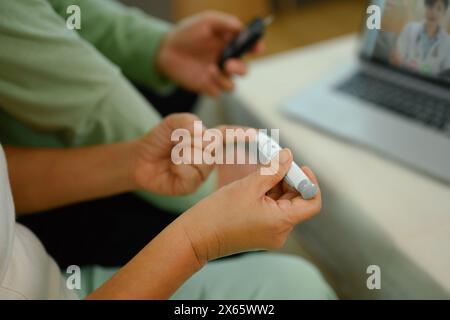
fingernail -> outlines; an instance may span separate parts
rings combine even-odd
[[[285,149],[280,152],[280,154],[279,159],[281,164],[286,164],[290,159],[290,151],[286,149]]]

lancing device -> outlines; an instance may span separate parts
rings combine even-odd
[[[233,58],[239,58],[244,54],[250,51],[261,38],[264,34],[267,26],[271,24],[273,20],[273,16],[269,16],[265,18],[258,17],[252,20],[248,26],[236,36],[224,50],[223,54],[219,61],[219,65],[222,71],[224,69],[225,63],[228,59]]]
[[[316,185],[310,180],[299,166],[293,161],[291,167],[284,179],[287,183],[289,185],[300,193],[305,200],[309,200],[315,197],[317,193],[318,189]],[[259,154],[264,162],[268,162],[274,158],[282,149],[278,143],[261,131],[258,132],[257,141]]]

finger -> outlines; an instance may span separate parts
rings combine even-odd
[[[175,113],[166,117],[164,121],[168,124],[171,129],[184,128],[188,130],[192,133],[194,133],[194,126],[197,121],[201,121],[199,117],[194,114],[190,113]]]
[[[223,92],[224,91],[230,92],[234,90],[234,83],[231,79],[227,77],[222,74],[219,74],[216,80]]]
[[[188,130],[192,139],[190,139],[182,142],[176,141],[176,144],[187,147],[191,148],[194,153],[195,149],[199,149],[200,152],[204,152],[204,149],[208,146],[210,142],[203,139],[204,136],[207,129],[199,117],[194,114],[188,113],[177,113],[166,117],[165,121],[169,124],[169,127],[172,131],[180,128]],[[215,128],[211,129],[217,131],[217,134],[221,134],[220,130]]]
[[[185,129],[189,131],[191,139],[182,142],[176,141],[176,144],[180,145],[184,145],[187,147],[192,148],[193,153],[196,147],[197,146],[201,146],[202,150],[199,150],[202,152],[205,147],[205,143],[203,139],[204,134],[207,129],[204,125],[200,118],[194,114],[190,113],[177,113],[171,115],[166,118],[166,120],[169,125],[169,127],[172,132],[177,129]]]
[[[311,218],[315,215],[320,212],[322,205],[322,199],[320,190],[319,188],[316,195],[313,199],[309,200],[305,200],[299,196],[291,200],[291,206],[289,212],[291,216],[292,221],[297,224],[298,223],[307,220]]]
[[[219,96],[221,92],[221,90],[218,84],[216,81],[209,81],[205,86],[205,88],[204,93],[209,96],[215,98]]]
[[[255,166],[258,164],[257,157],[257,149],[256,142],[258,130],[253,128],[240,126],[226,125],[215,127],[214,129],[218,130],[223,138],[223,161],[227,162],[227,159],[234,159],[234,161],[238,161],[244,157],[246,162],[244,162]]]
[[[277,200],[283,195],[283,191],[282,188],[281,183],[278,183],[275,187],[268,191],[267,196],[275,200]]]
[[[234,89],[234,84],[232,80],[228,77],[223,74],[216,65],[212,65],[210,71],[211,81],[215,81],[215,82],[222,90],[226,91],[230,91]]]
[[[201,182],[204,182],[209,176],[212,171],[215,167],[215,165],[205,164],[197,164],[199,165],[195,165],[195,167],[198,171],[201,178]]]
[[[299,195],[297,191],[291,187],[284,181],[283,181],[279,183],[267,194],[269,195],[273,192],[277,194],[277,198],[274,200],[283,199],[287,199],[291,200]]]
[[[298,192],[289,192],[285,193],[282,193],[282,194],[279,199],[280,200],[292,200],[299,196]]]
[[[302,169],[304,172],[310,179],[315,185],[319,187],[318,179],[317,178],[313,172],[309,167],[305,166],[303,166]]]
[[[293,193],[297,195],[298,197],[298,193],[299,194],[297,190],[289,185],[286,181],[283,181],[282,185],[282,189],[283,193]]]
[[[250,127],[235,125],[220,125],[215,127],[215,128],[219,129],[223,135],[224,136],[226,135],[226,131],[229,130],[234,130],[232,131],[241,130],[250,134],[251,132],[251,135],[246,138],[251,140],[249,141],[253,141],[257,136],[257,129]]]
[[[171,170],[174,175],[172,179],[172,184],[174,188],[176,194],[188,194],[196,191],[206,179],[210,173],[205,172],[201,172],[197,166],[188,164],[174,166]]]
[[[258,130],[254,128],[241,126],[225,125],[220,126],[216,127],[221,133],[224,138],[224,145],[242,143],[247,143],[256,142],[258,133]]]
[[[231,76],[235,74],[238,75],[242,76],[246,74],[247,72],[247,67],[245,63],[242,60],[233,58],[233,59],[226,60],[224,69],[226,74]]]
[[[292,201],[294,199],[298,197],[299,197],[299,195],[298,191],[290,186],[284,181],[283,181],[279,184],[281,191],[281,193],[278,198],[277,201],[286,200]]]
[[[268,166],[262,166],[254,173],[250,175],[246,178],[244,182],[247,186],[250,191],[254,191],[259,195],[264,195],[270,190],[276,186],[284,177],[287,173],[290,168],[292,161],[292,154],[289,149],[284,149],[273,158]]]
[[[236,34],[234,33],[224,33],[220,42],[220,44],[222,48],[222,50],[224,49],[226,45],[230,44],[232,41],[236,36]]]
[[[253,48],[251,52],[253,54],[259,55],[260,54],[264,53],[265,49],[265,43],[261,41],[260,41],[256,43],[256,44]]]
[[[217,11],[209,11],[204,13],[204,17],[209,23],[213,31],[217,33],[221,34],[229,32],[235,33],[239,32],[242,28],[242,24],[238,18],[232,15]]]
[[[290,200],[284,199],[280,199],[276,201],[277,206],[281,209],[282,213],[284,211],[288,211],[292,205]]]

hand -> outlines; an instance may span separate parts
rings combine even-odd
[[[242,28],[240,21],[232,15],[216,12],[206,12],[188,18],[182,21],[169,32],[163,41],[156,61],[157,67],[162,73],[183,87],[196,92],[216,96],[223,90],[230,91],[235,87],[231,78],[234,74],[242,75],[246,74],[246,66],[240,59],[231,59],[226,63],[224,73],[217,65],[220,57],[225,47]],[[261,42],[255,46],[254,52],[258,53],[263,50]]]
[[[171,153],[174,146],[180,142],[171,140],[171,135],[175,129],[186,129],[191,133],[191,137],[192,144],[188,146],[192,155],[196,146],[194,144],[194,121],[201,121],[195,115],[186,113],[169,115],[156,127],[145,136],[134,143],[133,151],[132,172],[137,188],[143,189],[160,194],[171,195],[180,195],[192,193],[204,182],[214,167],[213,165],[201,164],[197,165],[193,164],[184,164],[176,165],[171,158]]]
[[[259,170],[240,180],[231,183],[197,204],[180,217],[178,223],[182,223],[201,266],[210,260],[235,253],[255,249],[278,249],[283,246],[290,232],[295,225],[314,216],[321,210],[321,197],[320,190],[314,199],[306,201],[297,192],[282,181],[292,162],[292,155],[290,151],[285,149],[271,161],[279,161],[278,170],[273,171],[273,175],[262,175]],[[304,167],[304,171],[317,186],[317,180],[309,168]]]

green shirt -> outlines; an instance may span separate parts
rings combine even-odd
[[[151,17],[136,9],[129,8],[111,0],[0,0],[0,143],[5,144],[46,147],[72,147],[129,140],[141,136],[161,120],[159,115],[129,82],[127,78],[162,92],[169,90],[171,86],[155,69],[155,58],[162,38],[170,26],[166,23]],[[79,5],[81,12],[81,30],[70,30],[66,27],[67,7],[73,4]],[[195,203],[192,197],[182,197],[184,203],[181,207],[171,202],[175,211]]]

